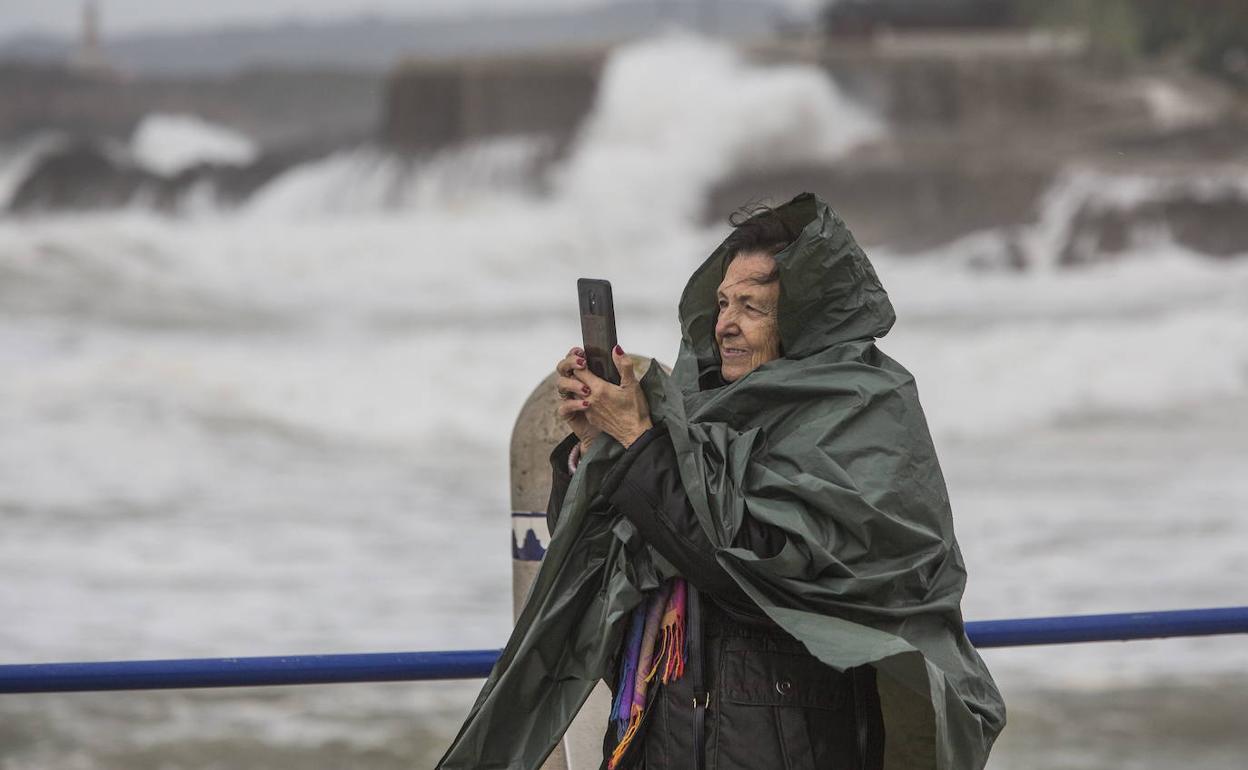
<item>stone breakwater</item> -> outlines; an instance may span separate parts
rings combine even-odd
[[[610,52],[606,48],[565,52],[451,60],[440,59],[404,62],[388,79],[379,133],[382,142],[401,151],[418,152],[435,150],[489,138],[520,134],[541,134],[564,145],[593,108],[601,72]]]

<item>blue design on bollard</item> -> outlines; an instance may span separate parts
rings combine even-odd
[[[524,561],[542,561],[549,538],[545,512],[512,512],[512,546],[513,560]]]

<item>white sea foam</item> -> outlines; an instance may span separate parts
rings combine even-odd
[[[547,141],[531,137],[503,137],[450,149],[428,156],[415,158],[403,157],[368,146],[348,149],[290,169],[261,187],[242,207],[245,214],[267,220],[325,214],[344,215],[410,211],[454,209],[486,199],[513,199],[531,192],[542,161],[549,151]]]
[[[252,140],[239,131],[207,121],[195,115],[181,114],[153,113],[144,117],[134,130],[130,143],[130,150],[137,162],[150,170],[162,175],[172,175],[200,163],[212,163],[228,165],[246,165],[257,157],[258,149]]]
[[[766,68],[748,64],[731,48],[679,35],[634,46],[613,57],[604,71],[595,110],[582,132],[577,152],[559,174],[559,191],[605,217],[615,212],[649,222],[659,215],[687,221],[700,213],[706,189],[732,172],[764,165],[772,167],[833,160],[857,144],[883,134],[882,122],[841,93],[834,83],[813,68],[793,66]]]

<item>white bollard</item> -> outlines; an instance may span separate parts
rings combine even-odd
[[[557,415],[556,374],[552,373],[539,384],[526,401],[517,418],[511,438],[511,486],[513,577],[513,620],[518,616],[539,568],[550,538],[545,515],[551,488],[550,452],[569,432]],[[601,766],[603,737],[607,728],[611,701],[610,689],[601,681],[594,689],[564,737],[543,766],[543,770],[596,770]],[[644,374],[650,359],[633,356],[638,379]]]

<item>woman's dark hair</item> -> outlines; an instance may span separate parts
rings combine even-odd
[[[742,254],[762,253],[773,257],[795,240],[797,235],[787,223],[769,206],[762,204],[755,204],[742,207],[729,216],[729,222],[734,228],[733,233],[723,242],[729,254],[723,263],[724,271],[734,258]],[[779,269],[777,264],[760,283],[770,283],[779,279]]]

